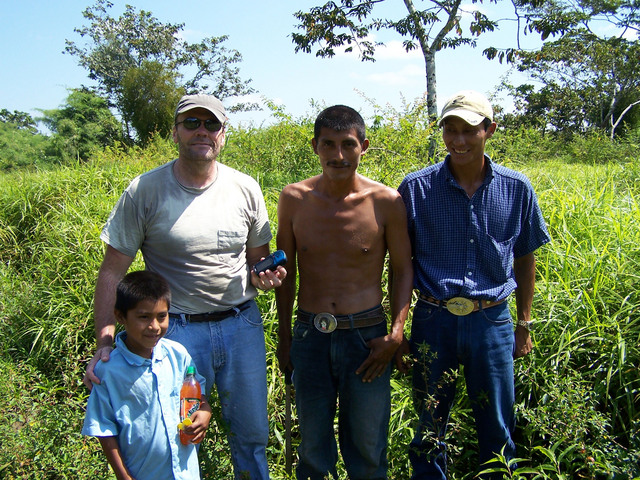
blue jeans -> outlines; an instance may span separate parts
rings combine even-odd
[[[221,406],[222,416],[228,428],[228,438],[236,479],[264,480],[269,478],[266,453],[269,430],[267,412],[266,360],[263,322],[257,306],[253,300],[243,304],[243,310],[236,309],[236,314],[220,321],[212,322],[190,323],[180,318],[171,318],[166,337],[184,345],[193,359],[199,372],[206,380],[206,395],[209,396],[215,384]]]
[[[385,321],[373,326],[325,333],[319,331],[312,325],[295,321],[290,359],[294,367],[293,378],[301,438],[298,450],[299,461],[296,471],[298,479],[320,480],[331,475],[337,479],[336,463],[338,456],[334,428],[337,401],[339,396],[339,414],[338,423],[340,450],[350,479],[385,479],[388,465],[386,456],[388,424],[390,415],[390,364],[382,376],[369,383],[362,382],[362,375],[356,375],[355,371],[369,355],[368,340],[387,335],[387,326]]]
[[[415,306],[412,323],[411,344],[412,353],[418,361],[414,367],[413,378],[414,403],[419,416],[419,425],[410,446],[409,455],[413,469],[412,479],[446,479],[446,445],[444,441],[450,410],[455,399],[456,381],[448,373],[458,370],[460,364],[464,365],[464,375],[478,433],[479,455],[480,463],[490,460],[504,448],[504,455],[508,458],[515,457],[515,446],[510,435],[515,425],[513,356],[515,345],[513,327],[507,302],[464,316],[453,315],[444,308],[433,306],[421,300]]]

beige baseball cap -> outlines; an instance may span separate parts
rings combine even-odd
[[[493,121],[493,109],[491,104],[487,98],[482,94],[476,91],[470,90],[464,90],[458,92],[448,99],[442,111],[442,114],[438,125],[442,126],[443,120],[450,116],[456,116],[462,119],[469,124],[473,126],[478,126],[486,117]]]
[[[203,108],[211,112],[223,125],[228,119],[225,109],[221,101],[212,95],[202,94],[197,94],[195,95],[185,95],[179,101],[175,112],[174,119],[180,114],[196,108]]]

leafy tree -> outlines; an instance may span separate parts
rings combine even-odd
[[[94,149],[112,145],[121,139],[121,126],[110,110],[106,100],[90,90],[85,88],[71,90],[65,104],[60,109],[42,110],[43,116],[41,120],[53,132],[51,149],[53,153],[59,156],[64,160],[71,159],[87,160]]]
[[[28,113],[16,110],[12,112],[4,108],[0,112],[0,170],[7,171],[17,168],[37,165],[42,166],[52,161],[46,154],[49,144],[49,138],[39,133],[36,126],[36,122]]]
[[[168,136],[172,131],[175,107],[184,92],[183,88],[177,86],[176,73],[169,71],[160,62],[150,61],[144,61],[140,67],[133,67],[128,70],[122,81],[122,107],[138,135],[140,142],[145,146],[155,132],[164,137]]]
[[[16,126],[17,128],[29,131],[31,133],[37,133],[36,123],[33,119],[28,113],[20,111],[15,110],[11,112],[6,109],[2,109],[0,112],[0,122],[12,124]]]
[[[42,166],[48,163],[52,163],[51,158],[46,155],[49,143],[48,137],[38,133],[33,124],[25,127],[19,125],[19,123],[9,122],[2,119],[0,122],[0,170],[6,171],[29,166]],[[1,115],[7,110],[3,110]]]
[[[159,106],[151,106],[151,110],[163,111],[166,89],[174,83],[187,93],[206,92],[216,95],[220,99],[253,93],[248,81],[241,80],[237,64],[243,59],[236,50],[227,50],[222,44],[227,40],[228,36],[210,37],[196,44],[191,44],[181,39],[179,35],[185,24],[162,23],[149,12],[127,5],[124,13],[118,18],[111,17],[108,11],[113,5],[109,0],[96,0],[95,6],[86,8],[83,15],[90,25],[74,29],[86,42],[83,46],[67,39],[65,52],[77,57],[80,65],[88,69],[90,79],[97,81],[99,90],[120,113],[129,139],[133,138],[132,128],[136,129],[131,110],[131,91],[125,87],[136,83],[143,77],[149,80],[154,73],[160,76],[151,83],[162,85],[162,94],[158,97],[151,95],[146,99],[150,102],[158,102]],[[196,72],[192,77],[185,79],[183,73],[189,67]],[[252,108],[254,105],[240,104],[235,106],[234,110]],[[143,141],[148,132],[138,132],[138,138]],[[136,118],[135,123],[139,125],[147,125]],[[175,72],[172,77],[168,72]]]
[[[640,4],[634,0],[619,0],[612,2],[605,0],[549,0],[539,5],[518,5],[518,14],[527,21],[526,31],[538,33],[546,41],[540,49],[535,51],[486,49],[485,54],[490,58],[502,58],[506,53],[519,70],[528,73],[532,79],[542,85],[537,89],[531,84],[518,86],[506,85],[514,96],[523,123],[529,125],[537,123],[543,129],[549,128],[566,133],[581,133],[591,130],[607,131],[612,139],[617,130],[623,133],[640,122],[640,107],[633,109],[640,101],[640,43],[637,36],[640,31]]]
[[[339,4],[334,1],[329,1],[322,6],[313,7],[307,12],[298,11],[294,16],[301,22],[298,26],[304,33],[293,33],[292,37],[296,52],[301,51],[309,53],[317,46],[316,57],[333,57],[337,47],[345,47],[346,52],[352,51],[354,47],[358,48],[361,60],[375,61],[375,48],[381,44],[370,39],[370,33],[384,29],[395,31],[404,39],[403,44],[407,51],[420,47],[425,63],[428,114],[431,119],[437,118],[436,63],[436,53],[444,49],[467,45],[475,46],[476,42],[475,38],[485,32],[494,30],[498,25],[479,10],[465,11],[462,7],[462,0],[425,0],[426,8],[422,9],[416,8],[414,0],[403,0],[407,12],[406,16],[399,19],[376,19],[371,17],[377,4],[382,4],[386,0],[341,0]],[[468,28],[468,34],[464,33],[461,21],[463,12],[469,14],[472,19]]]

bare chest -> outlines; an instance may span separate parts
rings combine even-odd
[[[300,252],[309,251],[330,253],[336,250],[348,255],[366,254],[382,247],[384,235],[384,226],[369,201],[355,204],[335,206],[309,204],[299,211],[294,222],[294,232],[298,249]]]

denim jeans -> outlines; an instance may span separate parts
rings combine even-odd
[[[478,433],[479,459],[480,463],[490,460],[504,448],[504,455],[508,458],[515,457],[515,446],[510,435],[515,425],[513,356],[515,345],[513,327],[507,302],[464,316],[453,315],[444,308],[433,306],[420,300],[415,307],[412,322],[411,345],[412,353],[418,361],[414,367],[413,378],[413,389],[414,401],[419,417],[419,425],[410,446],[409,455],[413,469],[412,479],[446,479],[446,445],[444,441],[450,410],[455,398],[456,382],[448,372],[457,371],[460,364],[464,366],[464,375]]]
[[[266,453],[269,430],[267,414],[266,358],[263,323],[257,306],[253,300],[243,304],[243,310],[237,309],[236,314],[220,321],[213,322],[189,323],[183,319],[171,317],[166,337],[184,345],[192,357],[200,374],[206,378],[206,395],[210,395],[215,384],[221,406],[222,416],[225,423],[236,479],[264,480],[269,478]]]
[[[338,432],[341,453],[350,479],[386,479],[387,465],[386,453],[388,425],[390,413],[390,364],[382,376],[369,383],[362,382],[362,375],[356,375],[355,371],[369,355],[369,349],[366,344],[369,340],[386,335],[387,327],[384,321],[374,326],[322,333],[312,325],[296,321],[294,325],[291,358],[294,367],[293,378],[301,437],[301,441],[298,451],[299,461],[296,471],[298,479],[320,480],[331,475],[337,479],[336,464],[338,456],[334,428],[334,418],[339,397]]]

